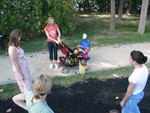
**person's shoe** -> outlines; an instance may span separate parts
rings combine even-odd
[[[54,68],[53,67],[53,64],[50,64],[50,69]]]
[[[78,70],[76,73],[77,74],[79,74]]]
[[[59,68],[58,64],[55,64],[55,68],[58,69]]]

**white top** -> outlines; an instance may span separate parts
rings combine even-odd
[[[135,85],[134,91],[133,91],[132,95],[138,94],[139,93],[144,90],[145,86],[147,82],[148,76],[148,71],[147,67],[143,64],[141,68],[135,69],[134,70],[132,74],[130,76],[128,80],[130,82],[134,83]]]

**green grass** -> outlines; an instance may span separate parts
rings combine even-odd
[[[125,78],[127,77],[132,73],[133,69],[133,67],[129,66],[126,67],[119,68],[113,69],[105,70],[93,72],[87,73],[87,74],[82,76],[80,75],[74,75],[66,77],[58,77],[52,78],[53,84],[55,85],[59,85],[64,87],[68,87],[76,83],[84,83],[88,80],[86,79],[93,78],[98,79],[104,81],[107,79],[117,78],[112,74],[119,75],[117,76]],[[10,98],[16,94],[19,93],[19,89],[17,85],[17,84],[13,83],[15,84],[0,85],[0,89],[4,89],[4,92],[2,93],[0,93],[0,100],[4,100]],[[147,66],[150,70],[150,64],[147,64]]]
[[[96,15],[90,14],[92,15],[86,14],[81,14],[83,15],[79,15],[78,19],[76,21],[76,29],[73,36],[69,38],[65,38],[64,40],[69,46],[73,47],[79,44],[82,38],[82,34],[85,33],[89,34],[88,35],[88,39],[91,40],[92,44],[92,46],[111,45],[118,44],[124,44],[144,42],[150,42],[150,23],[147,23],[145,31],[146,32],[142,35],[137,32],[138,30],[139,19],[139,15],[137,16],[138,15],[132,16],[134,15],[127,16],[129,15],[124,15],[122,21],[117,20],[117,17],[116,20],[116,29],[114,30],[110,30],[110,19],[109,15],[102,15],[98,14]],[[147,21],[150,21],[150,18],[148,17]],[[70,42],[74,42],[75,43],[70,43]]]
[[[125,68],[111,69],[106,71],[106,70],[94,72],[87,73],[87,74],[83,76],[79,75],[74,75],[66,77],[56,77],[52,79],[54,85],[58,85],[66,87],[68,87],[78,82],[83,83],[84,81],[85,83],[87,79],[92,78],[98,79],[100,80],[104,80],[112,78],[113,78],[115,77],[111,74],[116,74],[121,76],[119,77],[126,77],[132,72],[132,68],[130,67],[123,67]],[[19,89],[17,85],[18,84],[12,83],[14,84],[0,85],[0,89],[4,89],[4,92],[2,93],[0,93],[0,100],[4,100],[8,98],[10,98],[16,94],[19,93]]]
[[[59,85],[64,87],[68,87],[76,83],[85,83],[89,78],[93,78],[104,81],[108,79],[117,78],[114,75],[114,74],[122,78],[126,78],[127,77],[132,73],[133,69],[133,67],[129,66],[124,67],[120,68],[105,70],[93,72],[90,72],[85,75],[79,76],[80,75],[75,75],[64,77],[58,77],[52,78],[53,84],[54,85]],[[1,85],[0,84],[0,89],[4,89],[4,92],[2,93],[0,93],[0,100],[4,100],[10,98],[18,93],[19,93],[19,89],[16,83],[11,84]],[[146,64],[148,68],[149,70],[150,68],[150,64]]]
[[[116,20],[116,28],[115,30],[111,30],[109,29],[110,25],[110,19],[109,15],[100,14],[96,14],[92,13],[93,14],[82,14],[78,16],[75,23],[76,23],[76,29],[74,32],[72,36],[63,36],[62,39],[63,40],[65,44],[72,48],[76,47],[80,42],[82,39],[83,32],[88,34],[88,39],[92,41],[91,42],[92,47],[95,46],[122,44],[137,43],[146,42],[150,42],[150,23],[147,24],[146,27],[145,33],[142,35],[138,33],[137,34],[138,27],[139,15],[129,15],[131,16],[124,15],[122,21]],[[128,77],[131,73],[133,71],[133,67],[128,66],[128,67],[113,69],[87,73],[86,75],[82,76],[74,75],[66,77],[57,77],[53,78],[53,82],[54,84],[63,86],[68,87],[73,84],[79,82],[85,82],[89,78],[94,78],[102,80],[105,80],[111,78],[116,78],[112,75],[114,74],[119,75],[122,77]],[[21,42],[21,46],[27,53],[34,52],[38,52],[47,50],[46,43],[46,37],[42,37],[35,40],[25,41],[27,42]],[[16,84],[10,84],[6,85],[0,85],[0,89],[6,90],[2,93],[0,93],[0,99],[3,100],[9,98],[18,93],[19,93],[19,90]],[[7,52],[7,48],[6,51],[1,51],[0,50],[0,55],[2,55],[6,52]],[[150,17],[148,17],[147,21],[150,21]],[[148,68],[150,68],[150,64],[147,64]]]
[[[73,49],[75,47],[80,44],[80,42],[82,39],[83,32],[88,34],[88,38],[87,39],[91,40],[91,45],[94,46],[108,45],[121,44],[137,43],[146,42],[150,42],[150,23],[147,22],[145,33],[142,35],[138,33],[139,15],[123,15],[123,19],[120,21],[116,19],[116,29],[114,30],[110,30],[110,15],[106,14],[91,13],[91,14],[79,14],[75,22],[76,29],[71,36],[63,36],[61,37],[65,44],[66,44]],[[26,42],[21,42],[21,46],[25,51],[26,52],[30,53],[31,52],[38,52],[43,50],[47,50],[46,45],[46,36],[44,37],[42,37],[35,40],[30,40]],[[7,48],[6,51],[0,51],[0,55],[5,54],[3,53],[7,52]],[[148,21],[150,21],[150,17],[148,15],[147,20]]]
[[[4,92],[2,93],[0,93],[0,100],[4,100],[10,98],[15,95],[19,93],[19,89],[17,84],[13,83],[12,84],[2,85],[0,85],[0,89],[4,89]]]

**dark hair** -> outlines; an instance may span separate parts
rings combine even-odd
[[[14,46],[17,47],[19,46],[19,43],[18,38],[22,36],[22,33],[18,30],[16,29],[12,31],[10,35],[10,42],[9,40],[8,46],[12,45],[14,42]]]
[[[132,59],[133,60],[137,62],[138,64],[142,64],[146,63],[147,59],[147,56],[144,56],[144,54],[142,52],[133,50],[130,55],[131,55]]]

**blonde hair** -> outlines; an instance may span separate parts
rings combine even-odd
[[[8,46],[12,45],[13,43],[15,47],[18,47],[19,45],[19,40],[18,40],[20,36],[21,38],[22,34],[19,30],[16,29],[12,31],[10,35],[10,42],[9,40]]]
[[[86,62],[83,58],[81,61],[81,65],[84,66],[86,65]]]
[[[110,113],[119,113],[118,110],[114,109],[109,112]]]
[[[55,21],[53,17],[49,17],[47,21],[47,24],[50,25],[50,21],[51,19],[54,20],[55,23]]]
[[[34,81],[34,98],[36,99],[40,99],[40,97],[48,93],[49,92],[50,92],[52,86],[52,82],[50,77],[47,75],[43,75],[45,74],[41,75]]]

